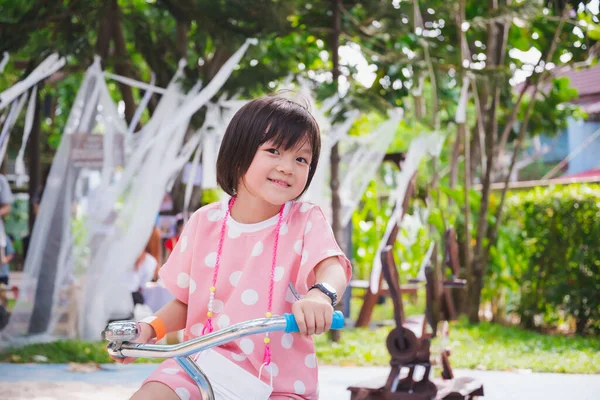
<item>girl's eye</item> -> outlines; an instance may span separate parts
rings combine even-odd
[[[279,155],[279,151],[278,150],[274,148],[270,148],[270,149],[265,150],[270,153],[275,155]]]
[[[297,157],[297,161],[305,164],[309,164],[308,163],[307,159],[303,157],[299,157],[298,159]]]

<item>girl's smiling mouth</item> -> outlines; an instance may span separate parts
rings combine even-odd
[[[268,178],[268,180],[278,186],[285,188],[289,188],[291,185],[286,182],[281,180],[273,179]]]

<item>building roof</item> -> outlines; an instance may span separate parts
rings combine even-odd
[[[571,86],[578,90],[578,99],[573,101],[573,103],[579,105],[583,111],[589,114],[600,114],[600,64],[587,68],[576,69],[568,68],[557,68],[552,71],[555,77],[569,77]],[[521,92],[524,83],[520,83],[514,87],[514,91]],[[549,85],[543,89],[547,90]]]
[[[578,173],[574,174],[566,175],[561,176],[560,178],[591,178],[600,177],[600,168],[594,168],[596,169],[592,169]]]
[[[600,64],[589,68],[575,70],[571,69],[559,71],[556,75],[558,77],[568,77],[571,81],[571,85],[577,89],[580,97],[583,97],[593,95],[600,95]]]

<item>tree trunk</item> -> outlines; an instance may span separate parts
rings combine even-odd
[[[485,150],[487,158],[484,178],[482,184],[482,193],[481,202],[477,225],[477,234],[471,269],[469,277],[467,313],[470,321],[474,323],[479,322],[479,316],[480,298],[486,272],[490,243],[484,244],[484,239],[488,237],[488,213],[494,164],[497,154],[497,147],[498,125],[497,110],[500,105],[500,96],[503,82],[500,77],[493,75],[491,89],[492,97],[489,109],[484,113],[488,117],[486,125]],[[488,46],[487,53],[488,65],[497,67],[503,64],[506,48],[508,29],[504,23],[492,21],[489,25],[487,42]],[[498,0],[490,0],[490,11],[494,12],[498,7]],[[484,105],[488,103],[486,98]]]
[[[40,92],[43,86],[39,84],[36,99],[34,118],[31,132],[27,146],[28,153],[29,195],[29,239],[31,239],[36,216],[36,206],[35,201],[42,199],[37,199],[38,191],[40,187],[40,148],[41,114],[41,109]]]
[[[459,124],[457,126],[457,130],[455,142],[453,148],[451,163],[450,176],[450,183],[449,181],[450,189],[454,187],[457,181],[458,177],[458,161],[460,153],[461,141],[461,125],[464,130],[464,124]]]
[[[131,61],[126,47],[126,43],[123,30],[121,25],[122,21],[122,14],[120,11],[117,0],[112,0],[111,3],[115,19],[112,27],[113,29],[113,38],[115,46],[115,70],[117,74],[134,79],[135,75],[131,66]],[[137,107],[134,98],[132,88],[128,85],[120,83],[118,83],[125,105],[125,117],[127,122],[131,124]],[[140,130],[141,126],[139,126],[136,129]]]
[[[340,181],[339,172],[339,167],[340,157],[338,144],[336,143],[331,150],[330,157],[331,179],[330,184],[332,200],[331,206],[332,208],[332,229],[336,240],[344,252],[346,252],[343,228],[341,224],[341,200],[339,192]],[[331,44],[332,58],[333,68],[332,73],[334,85],[337,93],[339,73],[339,38],[341,31],[341,23],[340,0],[332,0],[333,18],[333,28]],[[330,330],[330,336],[333,342],[337,342],[341,339],[340,331],[336,330]]]
[[[190,27],[190,21],[177,21],[176,26],[176,54],[179,59],[187,59],[188,55],[187,47],[188,43],[187,37]]]
[[[488,160],[482,187],[482,199],[478,224],[477,241],[475,249],[473,272],[472,277],[473,281],[469,289],[477,291],[468,295],[470,308],[468,312],[470,322],[478,322],[478,315],[481,292],[489,258],[491,246],[495,244],[502,215],[507,188],[507,183],[515,164],[525,136],[530,115],[532,111],[536,95],[542,80],[540,77],[533,87],[532,100],[524,116],[507,176],[500,203],[496,212],[494,225],[489,227],[487,222],[490,188],[494,171],[491,170],[493,163],[490,159],[498,157],[503,149],[499,148],[506,133],[512,126],[515,120],[517,112],[515,107],[504,131],[499,139],[497,134],[498,122],[494,111],[499,103],[499,80],[494,78],[494,97],[492,101],[492,117],[488,126],[486,149]],[[493,61],[498,65],[503,65],[508,32],[508,26],[500,23],[492,23],[490,33],[495,31],[496,43],[500,46],[490,46],[489,50],[494,56]],[[550,47],[543,58],[547,64],[553,57],[569,11],[565,11],[555,32]],[[523,97],[524,92],[531,82],[531,77],[529,77],[519,97],[516,108],[518,107]],[[484,237],[487,243],[483,246]]]
[[[109,55],[110,43],[112,35],[112,24],[114,20],[113,13],[113,8],[111,3],[105,3],[104,8],[98,29],[98,35],[95,47],[95,51],[96,55],[100,56],[101,60],[104,61],[108,58]]]

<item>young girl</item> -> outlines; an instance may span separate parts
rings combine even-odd
[[[272,386],[271,399],[318,399],[317,366],[314,344],[311,335],[324,333],[331,326],[333,306],[343,293],[351,275],[350,263],[340,249],[320,208],[314,204],[295,201],[307,190],[316,169],[320,150],[320,134],[318,124],[308,110],[296,103],[280,97],[268,97],[251,101],[237,112],[226,130],[217,160],[217,180],[222,189],[232,197],[228,200],[208,205],[195,212],[186,225],[177,244],[165,265],[160,270],[160,277],[176,299],[141,324],[142,331],[138,342],[148,342],[154,338],[159,339],[164,333],[185,328],[185,338],[192,338],[247,320],[293,312],[300,329],[300,334],[285,334],[281,332],[250,336],[216,348],[216,352]],[[161,364],[134,395],[132,399],[201,399],[198,388],[173,359]],[[291,286],[304,297],[297,301]]]

